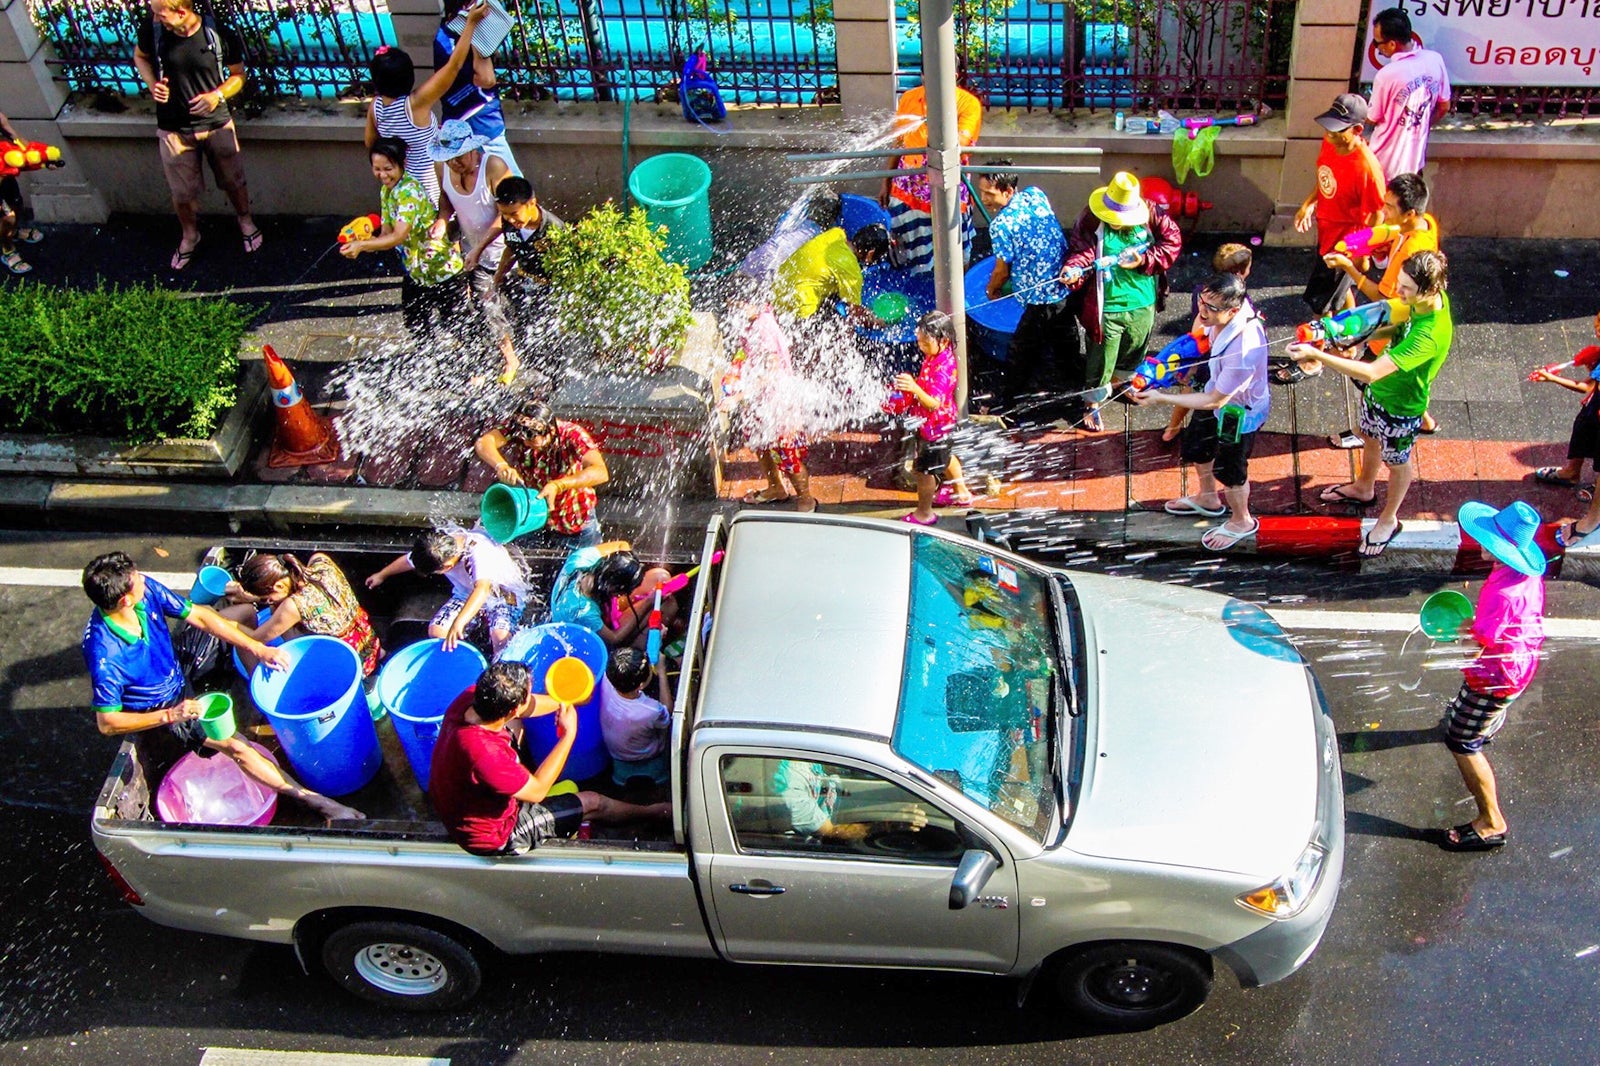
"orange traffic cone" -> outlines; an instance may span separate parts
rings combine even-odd
[[[269,453],[267,465],[272,468],[310,465],[332,462],[339,457],[340,449],[334,429],[330,422],[311,408],[287,366],[270,345],[263,345],[263,353],[277,421],[274,437]]]

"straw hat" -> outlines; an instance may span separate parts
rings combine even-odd
[[[1130,173],[1118,172],[1113,177],[1109,185],[1096,189],[1089,198],[1089,208],[1096,217],[1113,226],[1122,227],[1144,225],[1149,221],[1149,209],[1141,194],[1138,179]]]
[[[1485,503],[1470,501],[1463,504],[1458,513],[1458,521],[1462,529],[1486,551],[1500,562],[1525,575],[1540,576],[1545,572],[1547,561],[1544,553],[1534,540],[1541,523],[1539,513],[1525,502],[1517,501],[1499,510]]]
[[[488,138],[474,133],[470,125],[465,120],[454,119],[445,121],[439,128],[428,152],[431,161],[444,163],[473,151],[483,148],[488,142]]]

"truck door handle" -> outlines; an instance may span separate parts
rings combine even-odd
[[[773,896],[782,894],[787,890],[782,886],[774,885],[765,881],[758,880],[750,883],[735,883],[728,886],[730,891],[739,894],[755,896]]]

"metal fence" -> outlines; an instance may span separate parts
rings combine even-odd
[[[367,63],[376,47],[396,41],[385,0],[296,0],[284,3],[255,0],[197,0],[196,8],[237,31],[243,40],[251,92],[265,98],[332,98],[358,96],[364,92]],[[135,95],[145,91],[131,59],[140,26],[149,19],[147,0],[29,0],[29,9],[43,36],[52,43],[59,62],[58,76],[72,91]]]
[[[1584,87],[1467,86],[1453,86],[1451,112],[1473,116],[1496,117],[1514,117],[1581,118],[1600,114],[1600,90]],[[1362,92],[1370,92],[1370,84],[1362,87]]]
[[[703,51],[727,104],[814,104],[838,101],[833,25],[828,0],[523,0],[515,6],[516,28],[499,57],[504,64],[503,90],[516,97],[569,99],[675,99],[684,61]]]
[[[957,52],[968,87],[992,107],[1057,110],[1114,109],[1148,113],[1160,108],[1212,111],[1251,108],[1263,103],[1280,107],[1287,93],[1295,0],[956,0]],[[900,41],[900,64],[908,85],[920,77],[920,39],[912,5],[901,10],[907,26]]]

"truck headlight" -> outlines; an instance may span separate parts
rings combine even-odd
[[[1316,843],[1310,843],[1302,852],[1289,872],[1269,884],[1238,896],[1236,901],[1247,909],[1277,920],[1289,919],[1299,914],[1311,897],[1319,881],[1326,857],[1326,850]]]

